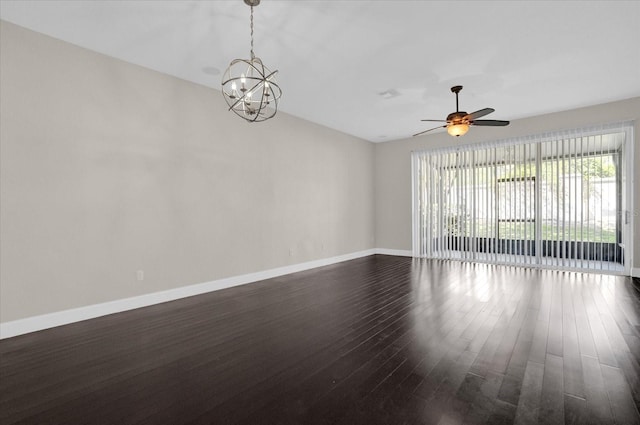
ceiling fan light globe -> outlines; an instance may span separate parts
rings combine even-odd
[[[458,137],[463,135],[467,133],[469,129],[469,125],[464,123],[459,123],[461,124],[454,124],[447,127],[447,132],[452,136]]]

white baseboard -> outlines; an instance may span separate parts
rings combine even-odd
[[[116,313],[210,292],[267,279],[306,270],[328,265],[376,254],[378,250],[370,249],[339,256],[306,262],[272,269],[264,271],[231,277],[203,283],[133,297],[56,312],[3,323],[0,323],[0,340],[28,333]]]
[[[412,251],[408,250],[398,250],[392,249],[378,248],[374,250],[376,254],[386,255],[399,256],[412,257],[413,255]]]
[[[231,277],[154,293],[61,311],[8,322],[0,323],[0,340],[28,333],[94,318],[201,294],[254,282],[306,270],[376,254],[398,256],[412,257],[412,252],[408,250],[399,250],[380,248],[376,248],[328,258],[276,268],[264,271]],[[634,268],[630,271],[633,277],[640,277],[640,268]]]
[[[223,289],[328,265],[376,254],[400,256],[412,256],[411,251],[383,249],[379,248],[366,250],[338,256],[281,267],[259,272],[236,276],[188,286],[97,304],[21,319],[0,324],[0,340],[28,333],[125,311],[179,299]]]

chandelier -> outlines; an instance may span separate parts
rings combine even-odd
[[[244,0],[245,3],[251,7],[250,23],[251,37],[251,44],[250,59],[237,59],[233,60],[223,75],[222,84],[222,93],[231,111],[250,122],[261,122],[273,117],[277,111],[278,100],[281,96],[281,91],[275,80],[275,75],[278,71],[271,71],[263,64],[262,60],[254,55],[254,45],[253,34],[254,30],[253,19],[253,8],[259,4],[261,0]]]

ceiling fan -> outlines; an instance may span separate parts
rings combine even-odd
[[[413,135],[416,136],[441,128],[447,128],[447,132],[451,135],[457,137],[466,134],[470,125],[481,126],[507,126],[510,121],[496,120],[480,120],[476,119],[496,111],[492,108],[485,108],[469,114],[463,111],[459,111],[458,102],[458,93],[462,90],[463,86],[455,86],[450,89],[456,95],[456,111],[449,114],[445,120],[438,120],[424,119],[420,121],[441,122],[445,122],[448,124],[426,130]]]

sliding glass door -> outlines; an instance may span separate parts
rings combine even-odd
[[[632,146],[631,125],[621,124],[595,129],[560,133],[460,148],[417,152],[413,152],[414,222],[413,226],[414,256],[421,257],[455,259],[579,270],[602,270],[618,273],[628,272],[631,252],[630,215],[627,206],[632,194],[627,184],[631,170],[628,153]]]

